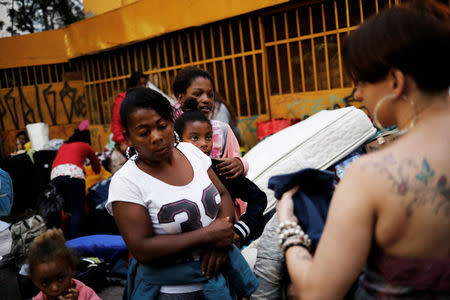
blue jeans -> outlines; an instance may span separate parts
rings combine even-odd
[[[250,300],[264,300],[268,299],[273,300],[280,300],[284,298],[284,289],[288,279],[284,256],[277,243],[278,239],[278,235],[276,231],[278,224],[276,212],[266,226],[263,233],[260,238],[258,249],[256,262],[254,268],[254,273],[259,282],[259,286],[255,292],[251,296]]]
[[[157,300],[204,300],[205,298],[203,292],[204,291],[196,291],[196,292],[177,294],[170,294],[160,293],[157,298]]]
[[[85,180],[83,179],[73,178],[69,176],[58,176],[52,180],[52,183],[56,188],[57,193],[63,196],[64,200],[64,212],[71,212],[70,223],[70,231],[68,234],[67,238],[70,239],[77,237],[81,235],[81,230],[85,216],[84,211],[85,205]]]

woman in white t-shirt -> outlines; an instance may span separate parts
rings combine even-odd
[[[173,111],[169,102],[158,92],[145,88],[138,88],[127,94],[120,108],[120,115],[125,131],[124,135],[136,152],[112,178],[106,207],[113,216],[129,250],[138,263],[162,266],[181,262],[202,260],[202,270],[208,279],[217,274],[226,261],[227,252],[233,241],[233,205],[229,194],[211,169],[211,159],[190,143],[180,143],[174,147],[176,140],[174,136]],[[162,285],[158,299],[202,299],[203,282],[179,285]],[[127,286],[135,286],[129,282]]]

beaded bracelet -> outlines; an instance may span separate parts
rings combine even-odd
[[[287,239],[286,239],[281,248],[284,254],[287,250],[287,249],[293,246],[300,246],[305,248],[308,252],[310,251],[310,247],[304,241],[300,236],[292,236]],[[310,246],[310,243],[309,244]]]
[[[278,244],[280,248],[283,248],[283,246],[287,240],[291,237],[296,237],[300,243],[308,248],[311,246],[311,241],[308,235],[303,231],[299,225],[292,221],[286,221],[281,223],[280,223],[278,229],[277,227],[277,232],[279,236]]]
[[[310,249],[304,245],[300,243],[294,243],[287,245],[283,250],[284,255],[288,249],[294,246],[299,246],[305,249],[310,253]]]
[[[289,221],[287,222],[289,223],[284,222],[280,224],[281,225],[277,228],[278,238],[279,236],[278,244],[280,248],[284,242],[288,237],[296,235],[300,235],[302,231],[300,227],[300,226],[293,222]]]

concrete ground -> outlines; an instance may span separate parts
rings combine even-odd
[[[124,287],[122,286],[110,286],[102,290],[102,292],[98,293],[98,295],[101,299],[106,300],[118,300],[122,299],[122,296]]]

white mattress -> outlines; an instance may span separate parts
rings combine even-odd
[[[266,212],[275,206],[275,199],[272,191],[267,188],[269,178],[274,175],[293,172],[305,168],[325,169],[337,162],[354,150],[375,134],[376,130],[367,116],[364,112],[354,107],[346,107],[341,109],[321,111],[305,120],[287,128],[265,139],[255,146],[244,156],[248,161],[250,166],[247,177],[266,193],[268,198],[268,204]]]

